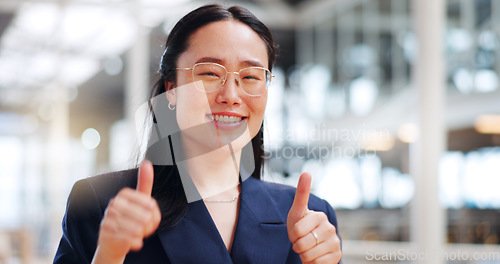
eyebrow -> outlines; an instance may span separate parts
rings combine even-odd
[[[205,57],[198,59],[195,63],[211,62],[215,63],[222,64],[224,61],[220,59],[211,57]]]
[[[247,60],[242,63],[244,65],[259,67],[264,67],[260,62],[253,60]]]
[[[194,63],[199,63],[208,62],[217,63],[223,65],[225,61],[221,59],[212,57],[204,57],[199,59]],[[264,67],[260,62],[253,60],[246,60],[240,63],[241,65],[247,66]]]

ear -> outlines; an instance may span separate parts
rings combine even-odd
[[[176,88],[174,83],[173,82],[165,81],[165,86],[167,99],[171,105],[176,105]]]

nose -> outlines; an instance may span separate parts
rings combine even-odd
[[[239,78],[237,73],[228,72],[226,79],[222,87],[219,91],[216,98],[216,102],[218,103],[232,105],[236,105],[241,104],[242,100],[241,99],[241,93],[242,91],[240,87]]]

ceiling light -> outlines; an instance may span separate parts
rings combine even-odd
[[[361,142],[361,147],[366,150],[371,151],[386,151],[390,150],[394,147],[395,143],[394,138],[390,132],[386,131],[379,131],[373,130],[375,131],[368,131],[364,133]]]
[[[459,91],[464,94],[468,94],[472,91],[474,83],[474,78],[470,71],[466,69],[462,68],[460,68],[452,75],[453,82]]]
[[[81,84],[85,82],[97,73],[100,69],[99,63],[96,59],[85,57],[70,57],[64,59],[61,65],[60,73],[58,77],[61,82],[68,85],[77,85]]]
[[[372,80],[366,77],[361,77],[352,81],[350,87],[350,107],[352,112],[358,116],[362,116],[368,114],[372,109],[374,105],[377,98],[378,92],[378,88],[376,83]]]
[[[475,128],[479,133],[488,134],[500,134],[500,115],[482,115],[478,117],[477,117],[475,121]]]
[[[447,46],[453,50],[455,52],[463,52],[469,50],[472,45],[473,41],[473,40],[470,34],[467,30],[455,28],[453,29],[448,30],[446,37]]]
[[[112,17],[108,18],[106,9],[101,7],[73,5],[65,8],[64,11],[64,17],[61,24],[62,29],[61,33],[62,43],[63,47],[68,50],[82,49],[94,41],[97,35],[101,32],[101,28],[106,27],[106,25]]]
[[[112,56],[103,60],[102,65],[104,69],[104,70],[108,75],[113,76],[117,75],[122,71],[123,67],[123,62],[120,56]]]
[[[100,140],[101,140],[99,132],[96,129],[92,128],[87,128],[82,134],[81,139],[82,143],[86,149],[94,149],[100,144]]]
[[[497,90],[499,83],[498,76],[496,72],[492,70],[488,69],[484,69],[482,70],[478,70],[476,73],[474,81],[475,81],[475,87],[478,92],[487,93],[487,92],[491,92]]]
[[[53,53],[45,52],[41,52],[35,55],[34,55],[29,64],[24,66],[29,74],[30,78],[34,79],[35,82],[42,81],[47,81],[51,79],[56,75],[58,68],[57,69],[58,64],[58,60],[57,56]]]
[[[105,15],[99,23],[100,30],[94,34],[92,39],[87,40],[88,45],[85,47],[86,51],[101,57],[108,56],[119,55],[123,53],[135,43],[137,37],[137,24],[130,14],[116,10],[107,10]],[[145,37],[144,35],[139,37]]]
[[[418,138],[418,128],[416,124],[412,123],[406,123],[402,125],[401,126],[398,131],[398,138],[402,141],[406,143],[411,143],[415,142]]]
[[[24,5],[18,12],[13,24],[16,29],[26,34],[32,38],[36,38],[45,37],[51,36],[59,23],[61,12],[57,5],[51,4],[32,4],[28,5]]]

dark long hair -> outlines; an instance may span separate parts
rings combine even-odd
[[[270,30],[248,10],[242,7],[236,6],[228,8],[215,4],[213,5],[205,5],[191,12],[178,21],[167,38],[165,51],[162,57],[158,71],[159,77],[150,94],[150,99],[166,92],[165,82],[176,82],[176,73],[177,61],[180,55],[188,49],[190,36],[198,29],[210,23],[225,20],[235,20],[245,24],[258,34],[266,44],[268,59],[268,67],[271,71],[276,58],[276,48]],[[158,202],[162,215],[162,219],[158,231],[160,231],[176,224],[183,216],[187,208],[187,201],[179,174],[177,170],[163,166],[154,166],[155,177],[152,195]],[[260,180],[263,166],[263,129],[262,125],[257,134],[251,141],[254,157],[255,170],[251,176]],[[176,120],[168,125],[178,129],[177,121],[174,110],[167,114],[172,116],[166,120]],[[150,110],[154,124],[156,121],[154,112]]]

